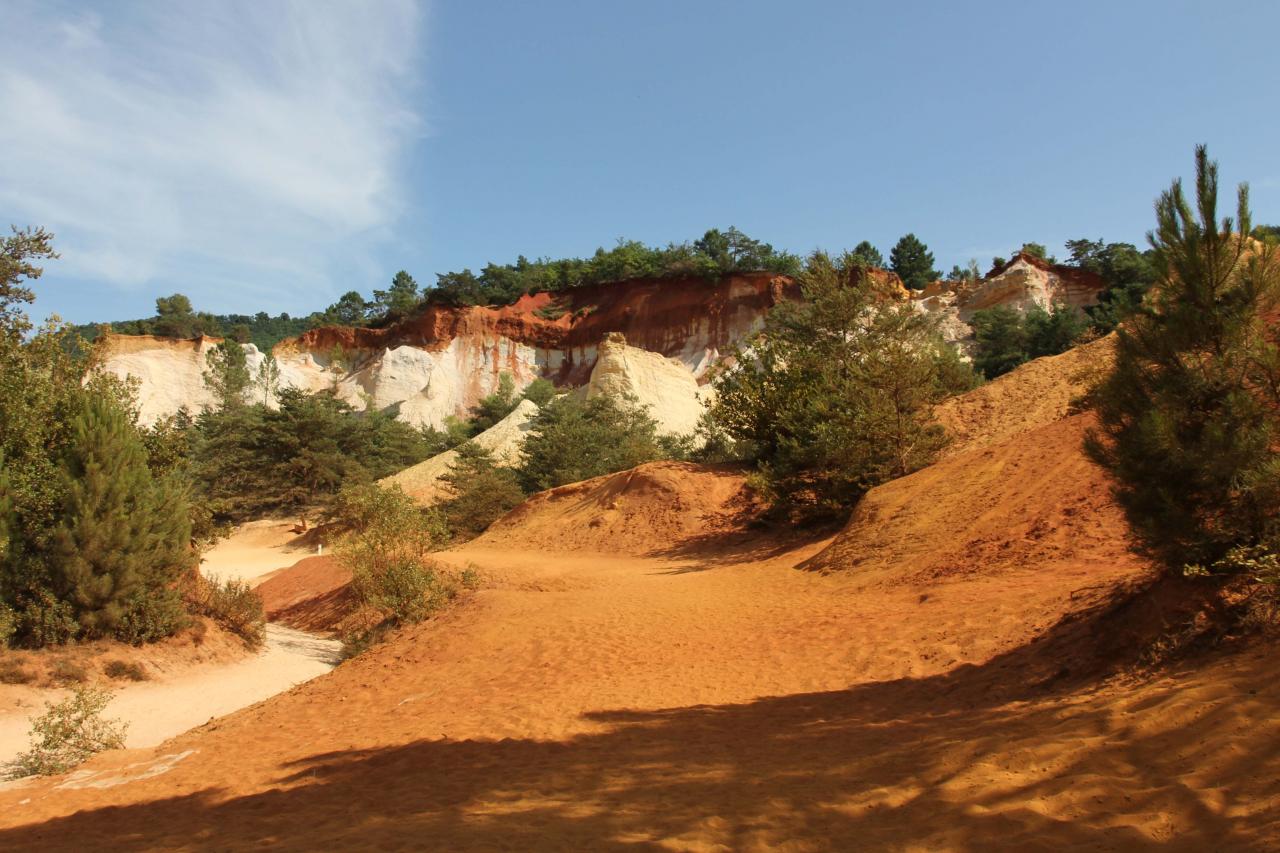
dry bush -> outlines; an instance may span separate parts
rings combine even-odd
[[[50,669],[50,678],[62,683],[84,683],[88,678],[89,673],[85,667],[65,658],[55,660]]]
[[[128,662],[121,660],[111,660],[104,665],[103,671],[106,676],[113,679],[125,679],[133,681],[144,681],[150,679],[144,668],[138,662]]]
[[[37,678],[37,674],[26,668],[16,659],[10,658],[0,662],[0,683],[9,684],[28,684],[34,682]]]

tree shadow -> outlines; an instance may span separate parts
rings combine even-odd
[[[1098,637],[1103,624],[1127,613],[1121,602],[1107,602],[1080,618],[1065,620],[1039,639],[981,665],[966,665],[937,676],[864,684],[845,690],[778,696],[745,703],[652,710],[612,709],[586,715],[601,731],[559,740],[424,740],[382,748],[320,752],[280,766],[270,789],[243,796],[212,788],[185,796],[93,810],[0,833],[0,849],[484,849],[718,849],[1025,850],[1243,850],[1266,849],[1280,827],[1275,781],[1280,770],[1280,737],[1231,702],[1210,704],[1189,715],[1177,709],[1182,672],[1129,708],[1087,699],[1111,640],[1093,642],[1091,662],[1075,674],[1062,671],[1063,651]],[[1170,721],[1143,732],[1116,724],[1116,717],[1136,713]],[[1268,683],[1267,670],[1243,674],[1239,690]],[[1249,819],[1230,816],[1244,803],[1253,803]]]

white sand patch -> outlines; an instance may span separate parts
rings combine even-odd
[[[120,688],[104,713],[105,718],[123,720],[129,724],[125,746],[132,748],[150,747],[206,722],[259,702],[331,670],[338,662],[342,643],[269,623],[263,648],[250,658],[234,663],[198,670],[169,681],[133,684]],[[0,715],[0,763],[9,761],[29,748],[30,719],[44,712],[44,706]],[[57,701],[70,694],[64,690],[49,691],[48,701]]]

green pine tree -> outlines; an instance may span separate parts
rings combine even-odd
[[[204,384],[214,395],[220,409],[244,405],[246,392],[253,382],[247,363],[246,353],[241,345],[232,340],[228,339],[222,341],[210,350],[206,359],[209,368],[203,373]]]
[[[863,268],[872,268],[883,269],[885,265],[883,257],[879,251],[868,241],[864,241],[858,243],[850,254],[849,258],[852,263]]]
[[[62,465],[66,496],[62,518],[53,538],[56,570],[60,576],[62,597],[71,603],[85,636],[105,636],[117,631],[155,599],[165,599],[173,581],[191,564],[188,508],[182,495],[163,481],[153,481],[142,442],[123,411],[109,400],[95,396],[89,397],[72,424],[72,443]]]
[[[946,437],[931,415],[932,404],[951,392],[972,387],[974,379],[937,335],[935,321],[877,293],[872,283],[851,274],[851,261],[834,262],[823,253],[814,253],[800,279],[804,300],[780,303],[767,316],[763,331],[738,353],[736,367],[717,376],[708,432],[754,449],[762,483],[776,506],[822,515],[845,511],[871,486],[928,464]]]
[[[908,233],[901,238],[893,248],[890,256],[891,268],[909,289],[923,289],[926,285],[940,277],[940,273],[933,267],[934,257],[925,244],[912,233]]]
[[[1099,428],[1087,438],[1088,453],[1116,476],[1118,496],[1134,528],[1153,551],[1172,565],[1214,562],[1235,546],[1275,546],[1280,522],[1280,460],[1275,451],[1280,435],[1280,357],[1268,324],[1280,307],[1280,258],[1274,248],[1250,244],[1247,185],[1239,187],[1237,219],[1217,221],[1217,168],[1201,145],[1196,151],[1196,184],[1193,211],[1178,180],[1156,202],[1157,230],[1149,236],[1157,279],[1146,299],[1119,329],[1115,369],[1097,391]]]
[[[394,277],[389,290],[373,290],[375,305],[389,316],[400,317],[406,316],[418,304],[419,298],[418,284],[406,271],[400,270]]]
[[[497,464],[491,452],[473,442],[467,442],[456,448],[457,458],[442,478],[453,495],[440,506],[454,535],[470,538],[480,534],[496,520],[524,500],[525,495],[518,482],[515,471]]]

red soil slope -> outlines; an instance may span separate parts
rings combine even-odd
[[[570,552],[581,551],[634,555],[659,553],[735,530],[740,519],[755,507],[741,473],[734,468],[697,466],[689,463],[659,462],[538,493],[493,524],[471,547],[488,549],[517,548]]]
[[[254,589],[262,599],[268,620],[282,623],[295,629],[317,632],[329,632],[338,630],[344,619],[352,612],[353,603],[348,587],[351,581],[351,573],[330,556],[305,557],[294,565],[275,573]]]
[[[1124,529],[1101,476],[1077,451],[1087,417],[1073,417],[1006,440],[962,450],[932,468],[872,492],[867,507],[836,540],[801,546],[738,539],[727,522],[741,485],[730,472],[657,465],[540,496],[487,536],[443,559],[480,568],[487,585],[436,620],[406,630],[322,678],[149,750],[100,755],[70,785],[58,778],[0,792],[0,849],[310,849],[1051,850],[1266,850],[1280,834],[1280,683],[1271,646],[1196,658],[1155,677],[1099,677],[1108,661],[1098,637],[1115,636],[1124,590],[1147,580],[1151,570],[1128,553]]]

